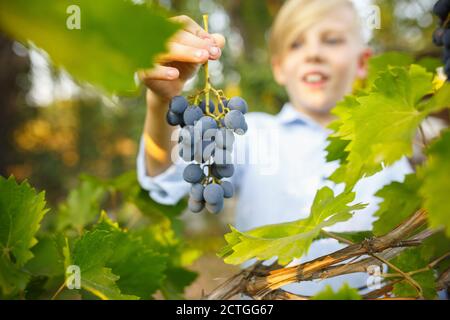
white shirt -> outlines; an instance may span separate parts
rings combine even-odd
[[[339,165],[337,161],[326,162],[327,137],[331,130],[324,128],[308,116],[295,110],[288,102],[277,116],[258,112],[246,114],[246,118],[249,128],[245,136],[237,136],[233,153],[236,170],[231,180],[237,189],[238,196],[235,225],[238,230],[244,231],[264,225],[291,221],[306,218],[318,189],[328,185],[337,195],[344,190],[344,184],[335,184],[327,179]],[[352,204],[361,202],[370,204],[364,209],[357,211],[351,219],[325,229],[337,232],[371,230],[375,212],[381,200],[373,195],[380,189],[393,181],[403,181],[405,175],[413,171],[407,159],[403,159],[373,176],[361,179],[355,186],[356,198]],[[138,179],[141,185],[155,201],[164,204],[175,204],[188,193],[190,185],[182,179],[182,173],[186,164],[181,159],[172,165],[167,171],[156,177],[150,177],[146,174],[144,142],[142,138],[137,161]],[[337,277],[316,282],[303,282],[282,287],[292,292],[311,296],[329,284],[336,290],[346,281],[353,287],[365,286],[368,275],[363,273]],[[308,254],[294,261],[290,265],[310,260],[337,250],[345,246],[332,239],[314,241]],[[242,266],[247,266],[254,261],[250,261]]]

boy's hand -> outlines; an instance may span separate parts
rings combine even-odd
[[[149,94],[162,101],[169,100],[174,96],[180,94],[186,81],[194,75],[200,65],[205,63],[208,59],[217,60],[221,55],[221,50],[224,46],[225,40],[223,36],[219,34],[209,34],[191,18],[184,15],[170,18],[170,20],[184,24],[183,29],[176,33],[168,42],[168,52],[157,57],[155,66],[152,70],[139,71],[138,75],[140,79],[150,90]]]

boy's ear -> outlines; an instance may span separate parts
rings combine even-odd
[[[359,57],[357,73],[357,77],[360,79],[364,79],[367,77],[368,71],[368,63],[370,58],[372,57],[373,53],[371,49],[367,47],[361,53]]]
[[[274,76],[275,81],[280,85],[284,85],[285,83],[285,79],[284,74],[282,70],[281,63],[281,59],[278,57],[272,57],[271,60],[272,71]]]

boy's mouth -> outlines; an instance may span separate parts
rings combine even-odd
[[[312,72],[305,73],[301,81],[309,87],[314,88],[322,88],[326,83],[329,79],[329,77],[323,73],[316,71]]]

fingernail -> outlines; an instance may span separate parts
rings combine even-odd
[[[167,76],[170,78],[173,78],[177,76],[177,72],[176,71],[171,69],[172,70],[168,70],[167,72]]]
[[[214,56],[218,54],[219,52],[219,48],[217,47],[210,47],[209,51],[211,55],[215,55]]]

